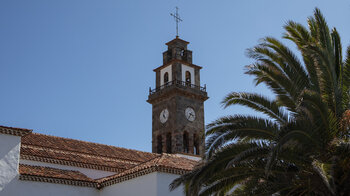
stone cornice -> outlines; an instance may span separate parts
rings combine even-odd
[[[154,69],[153,71],[156,72],[168,66],[169,65],[176,63],[176,62],[187,65],[188,66],[192,67],[196,69],[202,69],[202,67],[188,62],[178,59],[174,59]]]
[[[186,97],[195,99],[203,101],[203,102],[209,98],[206,92],[201,91],[194,89],[182,88],[175,86],[171,86],[166,89],[164,89],[151,95],[149,95],[147,102],[152,104],[153,103],[158,102],[173,96],[177,95],[181,95]]]

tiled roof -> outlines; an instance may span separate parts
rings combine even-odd
[[[199,162],[175,155],[167,154],[157,154],[122,148],[106,145],[46,135],[35,133],[31,133],[22,137],[20,154],[22,159],[72,166],[101,170],[112,171],[117,173],[111,176],[95,180],[89,178],[77,171],[63,170],[45,167],[22,165],[20,167],[20,180],[27,180],[85,186],[99,188],[117,183],[154,172],[161,172],[181,175],[193,169]]]
[[[189,171],[193,170],[194,168],[198,163],[198,161],[192,160],[175,155],[169,154],[162,154],[162,156],[156,158],[158,159],[153,165],[165,167],[175,169],[179,169]]]
[[[18,128],[14,127],[0,126],[0,133],[5,134],[13,135],[18,136],[23,136],[32,132],[32,130],[28,129]]]
[[[156,171],[177,174],[181,175],[192,170],[199,162],[185,158],[176,155],[166,154],[164,153],[155,158],[148,161],[123,172],[118,174],[102,178],[97,180],[102,186],[106,186],[121,182],[127,180]]]
[[[20,179],[23,180],[37,181],[44,182],[54,183],[65,184],[81,186],[85,186],[99,188],[99,185],[94,180],[90,178],[78,171],[68,170],[64,170],[53,168],[48,167],[36,166],[20,164],[19,167]]]
[[[19,166],[19,170],[20,174],[25,175],[48,177],[58,178],[70,180],[75,180],[93,182],[95,181],[78,171],[70,170],[64,170],[48,167],[38,166],[34,166],[30,165],[20,164]]]
[[[122,148],[106,145],[58,137],[45,135],[36,133],[32,133],[22,137],[21,154],[21,159],[26,159],[53,163],[70,165],[74,166],[91,168],[104,170],[118,172],[134,167],[134,166],[154,158],[158,155],[157,154]]]
[[[194,168],[199,162],[174,155],[166,154],[158,154],[158,156],[144,163],[142,163],[132,168],[118,174],[102,178],[95,180],[88,177],[82,173],[78,171],[70,170],[66,170],[48,167],[20,164],[19,168],[20,178],[22,180],[26,180],[44,182],[64,184],[80,186],[94,187],[99,189],[108,186],[128,180],[134,178],[154,172],[159,172],[175,174],[181,175],[186,173]]]

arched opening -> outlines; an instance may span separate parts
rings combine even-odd
[[[157,137],[157,153],[161,154],[162,152],[162,137],[163,136],[159,135]]]
[[[169,76],[168,72],[165,72],[164,74],[163,81],[164,79],[164,84],[167,84],[169,81]]]
[[[180,53],[180,54],[182,58],[185,54],[185,50],[183,48]]]
[[[191,73],[188,71],[186,71],[185,76],[185,81],[187,85],[190,85],[191,83]]]
[[[184,132],[183,137],[183,152],[188,153],[189,153],[189,140],[188,133],[186,132]]]
[[[171,133],[168,133],[166,137],[166,152],[168,153],[172,153],[172,137]]]
[[[193,152],[195,155],[199,155],[200,154],[199,145],[198,139],[196,134],[194,134],[193,139]]]

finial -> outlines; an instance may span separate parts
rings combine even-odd
[[[179,15],[178,12],[178,7],[176,7],[176,12],[174,13],[170,13],[171,16],[173,16],[176,22],[176,38],[179,38],[178,31],[178,23],[182,21],[182,20]]]

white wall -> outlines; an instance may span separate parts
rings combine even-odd
[[[201,157],[188,155],[184,154],[177,153],[176,155],[180,157],[182,157],[192,160],[196,161],[200,161],[203,159]]]
[[[170,65],[160,70],[160,85],[164,85],[164,75],[167,71],[168,73],[168,78],[169,76],[168,80],[169,78],[168,82],[172,81],[172,65]]]
[[[157,196],[179,196],[184,195],[183,190],[183,186],[181,186],[174,190],[170,192],[169,190],[169,186],[171,182],[175,179],[179,177],[179,175],[171,174],[167,173],[157,172]]]
[[[101,190],[100,196],[117,196],[115,195],[122,196],[157,196],[157,174],[158,173],[155,172],[145,175],[126,181],[109,186],[105,187]],[[165,196],[167,195],[162,195]]]
[[[194,68],[186,65],[182,64],[182,81],[186,81],[186,74],[185,76],[186,71],[189,71],[191,75],[191,84],[195,84],[194,77]]]
[[[20,150],[20,142],[21,138],[18,136],[9,135],[5,134],[0,134],[0,192],[10,183],[15,179],[18,173],[19,154]]]
[[[95,188],[75,186],[69,185],[49,183],[42,182],[24,181],[20,181],[17,176],[16,180],[15,178],[12,182],[1,191],[0,192],[0,196],[99,196],[99,190],[95,189]]]
[[[142,176],[126,181],[106,187],[101,190],[100,196],[141,196],[139,195],[146,196],[180,196],[184,195],[182,186],[178,188],[171,192],[169,190],[169,184],[175,179],[180,176],[178,175],[158,172],[155,172]]]
[[[73,170],[78,171],[93,179],[96,179],[116,174],[115,172],[104,171],[91,169],[78,167],[62,165],[49,163],[35,161],[27,160],[20,159],[20,163],[23,164],[38,166],[42,166],[49,167],[66,170]]]

